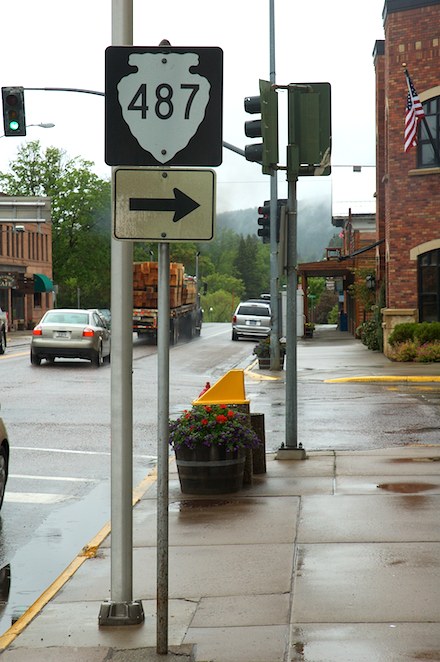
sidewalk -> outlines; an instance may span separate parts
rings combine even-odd
[[[145,481],[143,494],[133,510],[134,546],[133,600],[142,600],[146,621],[140,626],[98,628],[98,616],[101,604],[110,597],[110,538],[104,530],[54,585],[54,597],[35,606],[36,617],[25,627],[26,613],[0,640],[4,662],[145,662],[168,660],[203,662],[395,662],[440,659],[440,448],[436,446],[397,447],[371,451],[310,451],[305,461],[277,460],[272,452],[267,453],[267,473],[254,476],[254,483],[235,494],[216,497],[193,497],[181,494],[174,462],[170,466],[169,613],[169,655],[156,655],[156,485],[154,476]],[[311,341],[300,341],[298,369],[299,379],[309,379],[315,368],[314,378],[372,375],[404,378],[408,368],[424,377],[439,376],[439,365],[410,366],[390,363],[383,355],[368,353],[362,345],[345,334],[317,332]],[[257,375],[246,379],[252,411],[264,404],[267,431],[277,428],[269,417],[280,417],[279,402],[283,400],[285,373]],[[265,437],[267,448],[279,446],[283,440]],[[257,379],[262,376],[278,378],[269,382]]]

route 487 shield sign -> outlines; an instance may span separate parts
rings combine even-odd
[[[111,46],[106,49],[105,98],[105,160],[108,165],[155,166],[216,166],[222,163],[222,107],[223,51],[216,47],[177,47],[165,46],[155,47]]]

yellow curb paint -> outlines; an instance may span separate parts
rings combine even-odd
[[[88,559],[95,558],[98,552],[99,547],[111,531],[111,526],[108,521],[90,542],[84,546],[79,554],[26,611],[20,617],[4,634],[0,636],[0,653],[8,647],[23,631],[48,603],[60,590],[82,565]],[[134,488],[132,501],[133,507],[137,504],[150,486],[157,480],[157,469],[155,468]],[[174,459],[170,456],[170,462]]]
[[[355,382],[440,382],[440,376],[358,376],[356,377],[351,377],[330,379],[324,380],[324,383],[332,383]]]
[[[259,381],[276,381],[280,379],[280,377],[258,374],[253,371],[258,362],[257,358],[253,363],[248,366],[244,371],[247,377]]]

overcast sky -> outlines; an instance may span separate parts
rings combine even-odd
[[[276,82],[280,84],[295,82],[330,82],[332,87],[332,166],[375,165],[375,106],[373,48],[377,39],[383,39],[382,13],[384,0],[275,0],[276,36]],[[47,87],[69,87],[104,91],[104,51],[111,43],[111,0],[22,0],[18,3],[0,3],[0,86]],[[244,112],[243,101],[245,96],[258,94],[258,78],[269,79],[269,0],[226,0],[216,3],[205,0],[169,0],[165,2],[134,0],[134,45],[157,46],[164,37],[174,46],[218,46],[224,51],[224,108],[223,139],[242,149],[250,140],[244,136],[243,122],[253,118]],[[43,145],[60,147],[71,157],[80,156],[95,163],[95,171],[102,177],[110,176],[110,167],[104,163],[104,97],[76,93],[25,91],[26,123],[53,122],[56,126],[50,129],[29,126],[26,138],[0,138],[0,170],[5,171],[22,141],[38,139]],[[347,213],[349,206],[354,211],[374,211],[375,168],[364,168],[361,173],[353,173],[351,168],[334,167],[331,177],[299,178],[297,198],[310,200],[317,196],[326,198],[335,215]],[[217,207],[219,212],[257,206],[270,196],[269,177],[262,175],[259,166],[228,150],[224,150],[222,165],[217,168]],[[281,128],[285,125],[286,94],[280,93],[279,103]],[[279,198],[286,197],[285,174],[279,173]],[[285,149],[281,146],[280,161],[285,163]],[[405,98],[402,90],[402,118]]]

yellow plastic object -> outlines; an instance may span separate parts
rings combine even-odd
[[[229,371],[197,399],[193,401],[193,405],[228,404],[249,404],[249,400],[245,398],[244,375],[244,370],[235,369]]]

